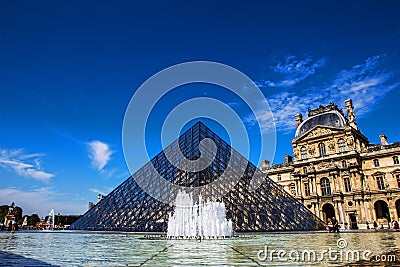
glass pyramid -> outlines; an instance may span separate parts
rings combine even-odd
[[[299,230],[312,230],[324,228],[323,222],[299,202],[281,188],[212,131],[201,122],[197,123],[184,133],[174,142],[156,156],[120,185],[70,226],[69,229],[84,230],[101,230],[147,232],[166,232],[168,214],[173,210],[173,206],[157,199],[174,199],[177,192],[155,182],[148,182],[146,192],[138,185],[145,181],[152,181],[156,170],[163,179],[176,185],[185,186],[196,199],[196,194],[201,194],[203,198],[213,200],[217,192],[225,192],[219,200],[224,202],[227,210],[227,218],[233,220],[233,229],[238,232],[243,232]],[[208,167],[200,171],[194,172],[187,171],[177,168],[168,161],[166,153],[170,159],[179,148],[187,159],[193,160],[208,154],[213,156]],[[218,179],[224,172],[230,160],[245,164],[245,173],[230,183],[218,183],[205,189],[204,185],[210,184]],[[206,138],[212,139],[216,145],[216,156],[210,151],[203,147],[201,141]],[[251,189],[251,184],[255,179],[258,187],[254,190]],[[147,193],[148,189],[152,190],[154,198]],[[228,175],[235,176],[234,167]]]

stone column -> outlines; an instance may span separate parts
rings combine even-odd
[[[315,182],[313,177],[310,177],[309,181],[311,182],[309,182],[310,192],[312,194],[316,194],[316,192],[314,188],[314,184]]]
[[[368,207],[370,219],[370,221],[374,221],[378,220],[376,218],[376,213],[371,201],[370,199],[368,202]]]
[[[300,179],[299,181],[299,190],[298,188],[299,192],[299,196],[302,196],[303,194],[302,187],[302,183]]]
[[[362,221],[367,221],[365,213],[365,209],[364,205],[365,205],[363,200],[357,200],[359,208],[358,206],[358,210],[360,211],[360,216],[359,220]]]
[[[337,188],[335,179],[332,175],[331,177],[330,175],[331,187],[332,194],[338,191]]]
[[[319,215],[318,211],[317,213],[316,203],[312,203],[313,207],[313,213],[319,217],[318,213]]]
[[[318,194],[319,193],[317,189],[318,189],[317,184],[317,177],[314,177],[314,194]]]
[[[320,208],[319,201],[318,203],[317,201],[316,206],[318,213],[316,213],[319,218],[320,218],[324,217],[322,216],[322,212]]]
[[[342,224],[343,229],[345,229],[345,217],[344,212],[341,201],[336,201],[338,214],[340,219],[340,221]]]
[[[388,199],[388,205],[390,216],[391,221],[394,220],[398,220],[397,215],[397,211],[392,198]]]

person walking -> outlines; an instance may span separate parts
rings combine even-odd
[[[339,232],[339,224],[335,217],[332,217],[331,221],[333,226],[333,232]]]

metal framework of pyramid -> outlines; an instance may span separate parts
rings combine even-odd
[[[212,139],[216,145],[217,149],[216,155],[211,164],[202,171],[190,172],[179,169],[171,164],[164,153],[174,153],[177,144],[172,144],[162,151],[71,225],[68,229],[81,230],[97,230],[145,232],[166,232],[168,215],[173,210],[173,206],[159,201],[147,194],[137,183],[138,179],[149,179],[154,173],[154,169],[166,180],[178,185],[193,188],[207,184],[219,178],[224,172],[229,160],[245,162],[247,168],[236,184],[229,185],[222,183],[206,192],[201,192],[202,196],[211,198],[217,190],[227,190],[222,186],[231,186],[231,190],[220,199],[225,204],[227,212],[227,218],[233,220],[233,229],[238,232],[243,232],[299,230],[314,230],[323,228],[323,222],[299,202],[249,162],[229,145],[201,122],[198,122],[179,137],[176,141],[185,157],[192,160],[200,157],[200,142],[206,138]],[[250,190],[251,179],[258,175],[262,175],[260,184],[256,190]],[[158,184],[149,184],[159,191],[159,194],[170,194],[172,199],[177,192],[169,192]]]

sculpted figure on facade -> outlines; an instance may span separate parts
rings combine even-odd
[[[308,149],[310,156],[312,156],[312,158],[315,154],[315,147],[311,145]]]

